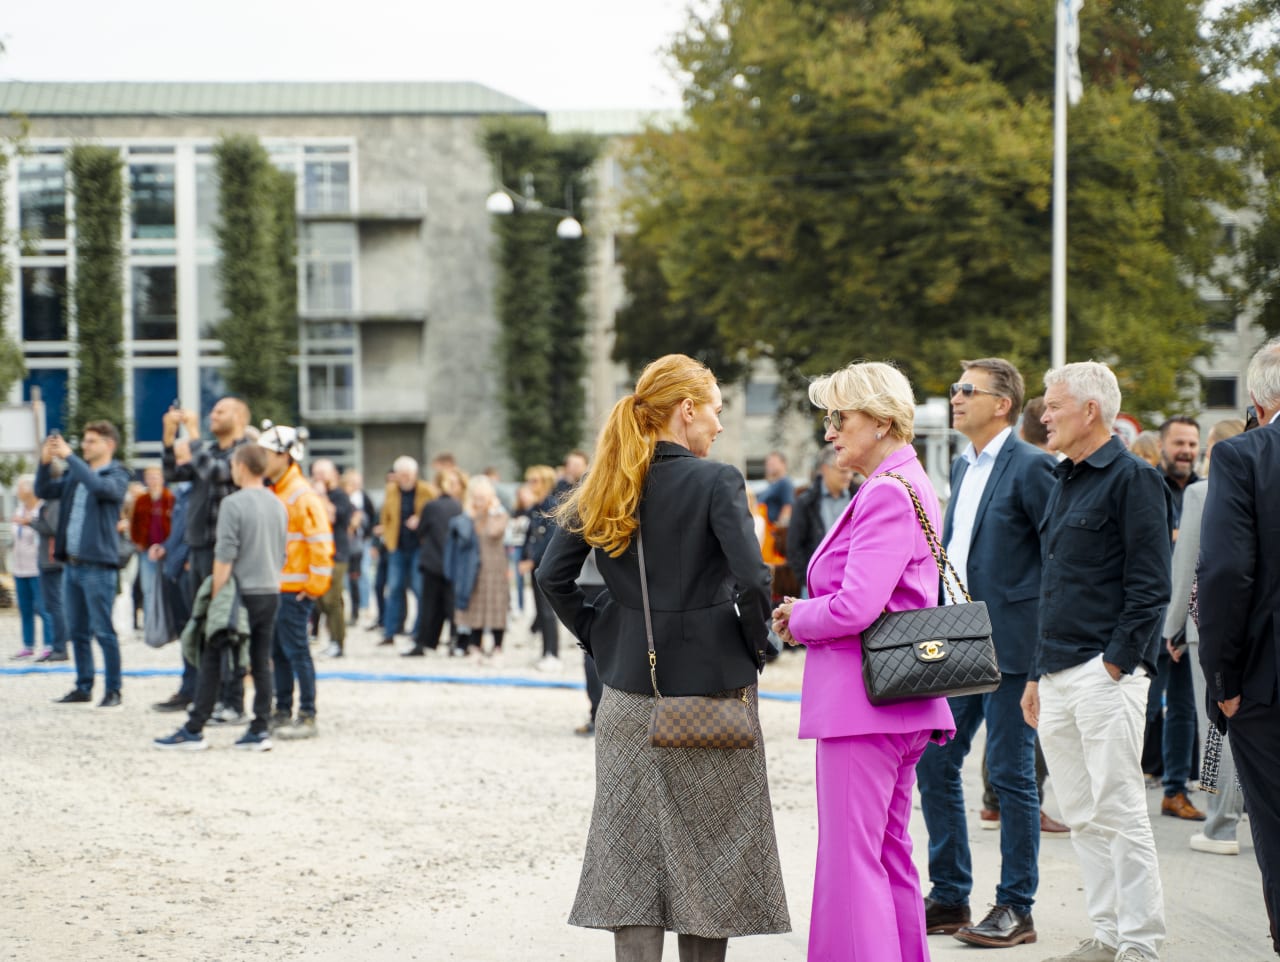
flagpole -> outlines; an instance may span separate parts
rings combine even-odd
[[[1069,0],[1056,0],[1055,86],[1054,105],[1054,142],[1052,208],[1052,277],[1051,300],[1051,367],[1061,367],[1066,361],[1066,142],[1067,84],[1065,54],[1066,11]]]

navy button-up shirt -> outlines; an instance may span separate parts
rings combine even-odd
[[[1102,653],[1103,659],[1129,674],[1142,665],[1154,676],[1162,623],[1171,590],[1171,552],[1168,538],[1173,516],[1169,492],[1160,472],[1128,453],[1121,441],[1114,437],[1079,464],[1066,459],[1056,466],[1057,483],[1051,492],[1040,527],[1042,572],[1038,644],[1029,679],[1076,666]]]

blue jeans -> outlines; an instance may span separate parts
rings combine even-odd
[[[421,578],[417,565],[417,551],[398,550],[388,554],[388,564],[385,617],[383,623],[383,636],[391,639],[397,631],[402,629],[406,616],[406,589],[411,590],[419,603],[419,615],[421,606]],[[418,633],[418,620],[415,616],[415,623],[409,634],[416,638]]]
[[[1164,796],[1171,797],[1187,791],[1187,782],[1190,777],[1192,750],[1196,735],[1196,710],[1191,661],[1187,648],[1176,663],[1164,649],[1158,660],[1158,671],[1149,691],[1147,716],[1148,722],[1159,713],[1163,699],[1164,714],[1161,746],[1162,750]]]
[[[23,649],[35,650],[35,621],[38,616],[42,624],[44,647],[49,648],[53,646],[54,629],[51,618],[41,600],[39,587],[39,576],[14,576],[15,590],[20,615],[23,643]]]
[[[41,571],[39,578],[41,594],[44,607],[51,620],[53,633],[52,640],[46,639],[48,645],[56,654],[66,654],[68,636],[63,604],[63,571],[59,569]]]
[[[1000,802],[1001,822],[1001,878],[996,890],[996,903],[1029,913],[1038,887],[1038,856],[1040,837],[1039,802],[1035,777],[1035,731],[1025,724],[1020,705],[1027,675],[1002,673],[1001,685],[995,692],[949,699],[957,730],[955,738],[945,745],[929,744],[917,766],[922,809],[929,836],[929,874],[932,885],[931,898],[946,905],[967,904],[973,887],[972,864],[960,771],[979,725],[985,720],[987,727],[987,758],[990,780]]]
[[[296,676],[299,693],[299,714],[314,715],[316,711],[316,675],[309,646],[308,631],[309,620],[314,602],[298,593],[283,592],[281,596],[275,622],[272,653],[277,711],[292,712],[294,680]]]
[[[68,564],[63,573],[64,607],[66,612],[76,671],[76,689],[85,692],[91,692],[94,678],[94,659],[91,641],[96,637],[103,656],[106,691],[121,690],[121,661],[119,643],[111,621],[112,606],[116,592],[118,574],[115,568],[89,564],[76,565]]]

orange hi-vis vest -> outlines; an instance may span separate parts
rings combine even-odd
[[[333,569],[334,547],[332,527],[325,504],[311,486],[296,463],[290,465],[286,472],[272,487],[285,506],[288,516],[286,558],[280,581],[280,592],[291,593],[304,592],[315,599],[322,596],[329,590]]]

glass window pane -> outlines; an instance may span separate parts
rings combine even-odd
[[[1205,382],[1205,406],[1209,408],[1225,408],[1234,409],[1237,405],[1237,396],[1238,378],[1234,376],[1222,376],[1220,377],[1206,377]]]
[[[349,163],[345,161],[323,160],[325,161],[308,161],[304,166],[304,210],[311,212],[340,212],[349,210]]]
[[[301,232],[299,256],[305,259],[354,259],[356,247],[356,238],[355,225],[342,223],[336,224],[304,224]]]
[[[23,382],[23,401],[31,401],[31,387],[39,388],[46,412],[46,430],[51,431],[56,430],[66,433],[71,433],[64,421],[66,410],[68,371],[64,369],[31,369]]]
[[[34,240],[66,239],[66,194],[64,161],[60,155],[44,155],[22,160],[18,167],[20,228]]]
[[[216,326],[226,314],[221,297],[221,283],[217,263],[197,265],[197,292],[199,337],[203,339],[211,339],[216,337]]]
[[[350,311],[353,303],[352,293],[353,272],[351,263],[322,263],[307,263],[305,273],[304,309],[311,311]]]
[[[134,370],[134,420],[135,437],[138,442],[162,441],[162,418],[177,397],[178,391],[178,376],[176,368],[139,368]]]
[[[177,336],[177,292],[176,267],[134,267],[132,271],[133,293],[133,336],[135,340],[175,340]]]
[[[27,267],[21,269],[21,282],[22,338],[27,341],[64,341],[68,339],[68,328],[66,312],[66,294],[67,272],[66,267]]]
[[[752,415],[773,416],[777,413],[779,405],[777,382],[759,382],[753,381],[747,383],[745,395],[746,415]]]
[[[219,399],[227,394],[226,384],[221,369],[216,367],[201,367],[199,375],[200,381],[200,410],[202,414],[211,411],[214,405]]]
[[[174,238],[176,234],[175,222],[174,167],[170,164],[129,164],[132,213],[132,238],[140,239]]]
[[[196,163],[196,233],[199,240],[216,241],[216,232],[220,222],[219,211],[219,183],[215,166],[211,164]]]

